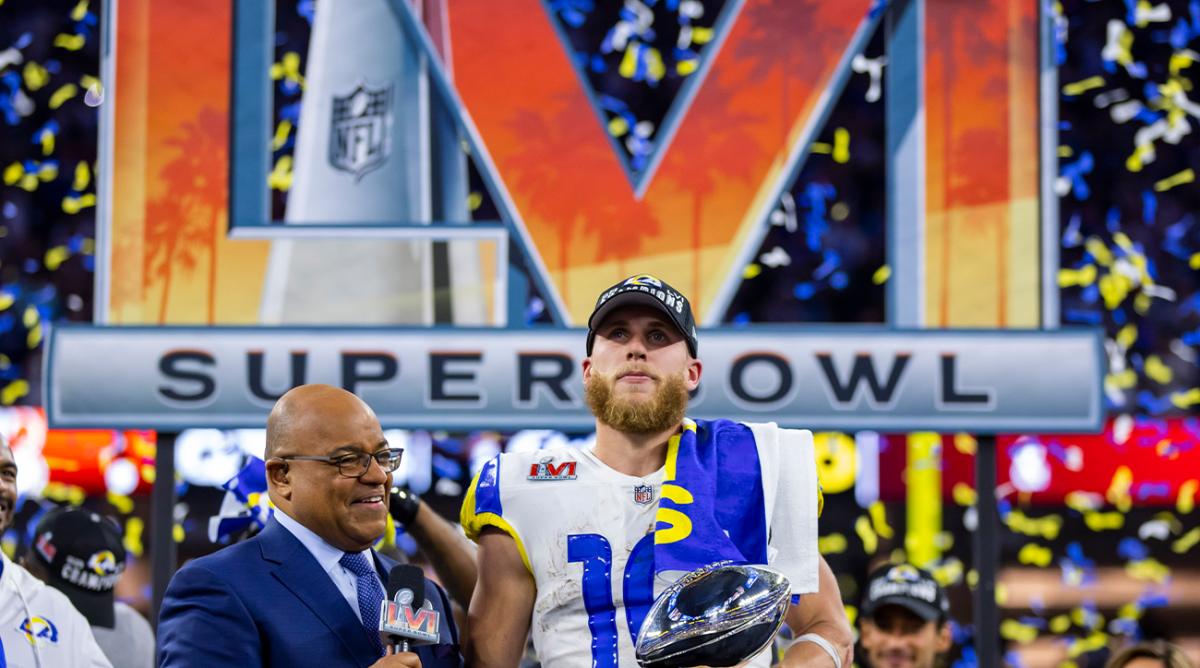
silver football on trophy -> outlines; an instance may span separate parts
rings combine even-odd
[[[756,655],[771,643],[783,621],[791,598],[791,583],[780,573],[764,566],[738,565],[722,562],[686,574],[660,594],[647,614],[636,641],[636,659],[642,668],[670,668],[690,666],[734,666]]]

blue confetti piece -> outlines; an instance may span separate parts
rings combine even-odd
[[[847,286],[849,282],[849,279],[847,275],[844,271],[838,271],[830,278],[830,285],[836,290],[844,290]]]
[[[751,317],[749,313],[745,312],[740,312],[734,316],[733,321],[734,326],[743,327],[751,323]]]
[[[463,476],[463,467],[459,462],[443,455],[438,454],[434,454],[432,461],[433,470],[437,475],[447,478],[458,479]]]
[[[1136,538],[1128,537],[1124,537],[1120,542],[1118,546],[1118,554],[1122,559],[1134,561],[1145,559],[1149,556],[1150,552],[1148,547]]]
[[[799,300],[804,301],[812,298],[817,293],[817,288],[812,282],[804,282],[797,284],[793,291],[794,296]]]
[[[1074,308],[1069,308],[1063,313],[1064,320],[1071,323],[1098,325],[1102,323],[1102,315],[1099,311]]]
[[[1137,602],[1137,606],[1143,610],[1162,607],[1167,607],[1169,604],[1169,598],[1165,594],[1158,592],[1150,591],[1140,596]]]
[[[30,258],[26,258],[22,266],[23,269],[26,273],[33,274],[37,272],[40,266],[37,260]]]
[[[1142,194],[1143,214],[1143,222],[1148,225],[1153,225],[1156,217],[1158,201],[1156,196],[1152,190],[1144,190]]]
[[[295,7],[298,15],[305,19],[310,26],[312,25],[315,15],[315,0],[300,0]]]
[[[7,219],[13,219],[17,214],[18,210],[16,205],[12,202],[5,201],[3,205],[3,216]]]
[[[1139,501],[1144,501],[1153,498],[1165,499],[1169,497],[1171,489],[1170,484],[1165,482],[1152,482],[1149,481],[1140,483],[1135,486],[1134,497]]]

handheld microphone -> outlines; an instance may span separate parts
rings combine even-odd
[[[382,639],[393,648],[391,653],[409,651],[411,646],[437,643],[439,639],[440,615],[425,598],[425,580],[423,571],[415,565],[399,565],[390,570],[386,590],[388,598],[382,602],[379,620],[379,629]]]

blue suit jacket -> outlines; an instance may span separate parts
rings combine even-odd
[[[259,535],[188,563],[174,575],[165,593],[158,624],[158,665],[174,667],[251,666],[331,666],[364,668],[378,660],[369,635],[340,591],[301,542],[277,522],[272,519]],[[461,668],[458,635],[444,590],[426,579],[426,597],[441,614],[441,644],[417,648],[424,668]],[[375,554],[376,567],[385,583],[393,561]]]

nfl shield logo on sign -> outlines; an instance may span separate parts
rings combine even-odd
[[[633,488],[634,501],[640,505],[645,505],[650,503],[654,497],[654,491],[652,486],[648,485],[638,485]]]
[[[332,167],[353,174],[356,181],[368,172],[381,166],[389,155],[391,146],[392,104],[392,85],[372,89],[360,83],[350,94],[343,96],[334,96],[330,131],[329,160]]]

